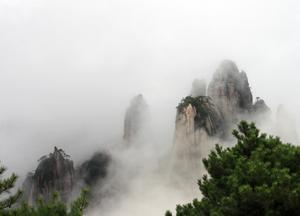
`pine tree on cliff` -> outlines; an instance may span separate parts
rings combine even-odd
[[[300,214],[300,147],[282,143],[278,137],[276,138],[265,134],[261,134],[254,124],[242,121],[238,126],[238,130],[234,130],[233,134],[237,139],[237,144],[231,148],[223,148],[218,145],[203,162],[209,175],[204,175],[199,182],[199,187],[203,196],[200,201],[196,199],[191,203],[177,206],[176,211],[176,216],[240,216],[244,215],[253,216],[261,215],[276,216],[284,215],[295,216]],[[172,214],[169,210],[165,215],[172,216]]]
[[[15,194],[11,194],[10,190],[14,187],[17,179],[18,178],[16,174],[13,173],[10,177],[2,179],[0,179],[0,196],[2,197],[6,197],[1,200],[0,201],[0,213],[1,215],[1,211],[11,207],[14,203],[15,204],[19,197],[20,197],[22,193],[19,189]],[[0,177],[6,170],[6,168],[2,166],[0,166]]]

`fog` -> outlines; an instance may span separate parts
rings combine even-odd
[[[172,0],[89,0],[85,1],[75,0],[0,0],[0,162],[21,177],[35,168],[39,157],[52,151],[54,146],[58,146],[70,154],[75,162],[79,162],[98,149],[108,149],[122,139],[124,115],[132,97],[139,93],[143,94],[151,110],[152,124],[156,139],[149,141],[145,148],[149,154],[144,168],[136,168],[142,171],[129,183],[133,189],[128,197],[121,200],[115,210],[122,209],[122,215],[134,215],[146,211],[148,215],[163,214],[162,209],[174,208],[176,203],[189,201],[194,195],[184,195],[178,190],[158,183],[162,175],[156,176],[148,170],[154,170],[152,162],[168,152],[172,145],[176,108],[179,101],[190,92],[192,81],[196,78],[209,79],[222,59],[231,59],[236,62],[239,68],[247,73],[254,97],[258,96],[264,99],[275,115],[278,105],[283,104],[290,113],[299,133],[300,105],[297,94],[300,90],[299,60],[300,52],[300,4],[295,0],[240,1],[236,0],[184,1]],[[143,187],[148,184],[154,189],[147,193],[141,192]],[[123,163],[130,159],[123,153],[119,155]],[[120,215],[120,213],[108,211],[107,215]],[[132,163],[141,162],[142,158],[134,158]],[[139,193],[144,193],[145,201],[141,201]],[[159,199],[162,194],[168,195]],[[158,210],[154,207],[161,205]]]

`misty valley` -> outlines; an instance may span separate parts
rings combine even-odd
[[[209,82],[200,76],[190,84],[190,94],[181,95],[182,99],[173,111],[174,124],[169,126],[173,129],[172,143],[167,147],[161,146],[164,141],[157,132],[158,124],[165,121],[162,115],[157,122],[151,120],[155,114],[142,92],[131,99],[123,120],[123,135],[106,145],[100,145],[86,156],[77,161],[64,149],[57,145],[52,145],[53,151],[47,152],[39,158],[33,171],[27,170],[26,176],[20,178],[23,182],[17,186],[22,190],[22,195],[15,193],[16,197],[11,196],[0,202],[0,215],[21,215],[25,212],[34,212],[35,205],[39,209],[49,209],[31,215],[101,215],[106,216],[129,215],[216,215],[285,215],[285,211],[292,215],[299,215],[300,201],[299,180],[300,148],[281,143],[278,138],[268,137],[257,129],[280,136],[284,142],[298,143],[298,139],[295,125],[289,113],[282,104],[273,112],[261,97],[254,98],[246,72],[240,70],[232,60],[224,60],[218,66]],[[70,213],[62,207],[61,213],[45,213],[52,208],[65,205],[72,206]],[[0,193],[9,190],[9,181],[0,180]],[[274,192],[290,198],[290,202],[272,196]],[[273,191],[274,181],[278,185],[287,185]],[[53,201],[53,194],[57,194],[59,200]],[[14,186],[16,179],[8,179]],[[81,198],[82,190],[86,190],[86,194]],[[265,202],[259,200],[270,200]]]
[[[300,216],[300,84],[300,0],[294,0],[83,0],[0,0],[0,216]]]

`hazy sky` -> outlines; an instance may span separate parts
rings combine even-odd
[[[0,0],[0,160],[15,169],[26,159],[36,162],[38,154],[50,151],[53,145],[64,145],[66,149],[73,142],[84,148],[85,142],[81,133],[100,138],[105,142],[109,137],[122,134],[123,117],[130,98],[139,93],[143,93],[152,109],[160,112],[165,124],[174,127],[175,107],[179,100],[189,92],[193,78],[209,77],[222,59],[233,59],[239,68],[247,72],[254,95],[262,97],[274,110],[278,104],[282,103],[294,114],[296,121],[300,121],[299,108],[300,77],[299,73],[300,63],[300,1],[258,0],[205,0],[81,0]],[[70,146],[69,152],[75,154]],[[34,152],[26,156],[26,152]],[[16,158],[11,156],[14,151]]]

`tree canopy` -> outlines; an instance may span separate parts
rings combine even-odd
[[[40,198],[35,206],[31,206],[26,203],[21,204],[20,207],[14,208],[7,211],[0,212],[0,216],[55,216],[82,216],[84,210],[87,206],[87,190],[82,190],[82,192],[79,198],[78,198],[73,202],[72,203],[70,208],[68,208],[64,202],[62,202],[60,198],[58,193],[53,193],[52,198],[47,202]]]
[[[0,195],[1,195],[6,197],[1,200],[0,201],[0,212],[5,209],[9,208],[18,200],[22,193],[19,189],[15,194],[11,194],[11,191],[10,191],[15,185],[17,178],[18,178],[16,174],[13,173],[11,176],[5,179],[0,179]],[[6,170],[6,168],[2,166],[0,166],[0,177]],[[9,195],[7,196],[4,195]]]
[[[203,162],[208,174],[203,176],[198,185],[203,197],[185,205],[178,205],[176,208],[176,216],[246,216],[270,216],[289,215],[291,216],[300,214],[300,147],[289,144],[283,144],[279,137],[268,136],[260,132],[256,127],[254,123],[249,123],[242,121],[238,126],[238,130],[234,130],[233,133],[237,140],[237,144],[233,147],[229,148],[224,148],[217,144],[215,148]],[[172,216],[172,212],[168,211],[165,216]]]

